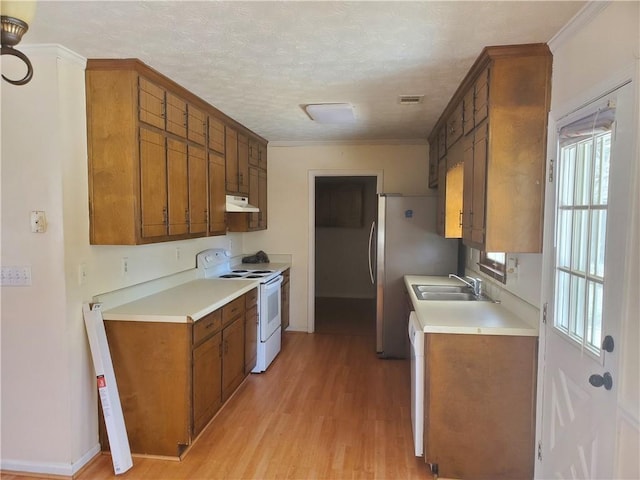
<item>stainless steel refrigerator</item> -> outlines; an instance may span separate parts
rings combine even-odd
[[[372,225],[369,242],[369,256],[371,281],[376,285],[376,345],[378,356],[385,358],[409,358],[408,325],[408,315],[405,303],[405,289],[403,277],[408,274],[445,276],[457,272],[459,240],[455,239],[445,239],[436,233],[437,196],[409,196],[393,194],[379,194],[377,222]]]

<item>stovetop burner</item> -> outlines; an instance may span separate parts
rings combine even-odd
[[[197,254],[196,261],[197,268],[201,270],[204,278],[237,279],[260,279],[261,283],[267,282],[280,273],[276,270],[272,270],[264,269],[264,264],[261,269],[256,265],[253,269],[251,265],[238,265],[232,266],[229,261],[230,253],[220,249],[209,249]]]

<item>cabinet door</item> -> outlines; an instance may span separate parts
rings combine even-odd
[[[238,138],[238,191],[243,194],[248,194],[250,191],[249,180],[249,155],[248,136],[239,133]]]
[[[259,169],[253,167],[249,169],[249,202],[251,205],[255,205],[260,208],[259,201],[260,196],[259,187],[260,189],[259,180]],[[261,208],[259,212],[253,212],[249,213],[249,229],[258,229],[259,225],[260,215],[262,213]]]
[[[221,374],[222,370],[222,333],[219,332],[194,349],[193,354],[193,424],[194,436],[198,434],[207,424],[222,404]]]
[[[459,163],[454,167],[446,171],[445,206],[445,238],[462,238],[462,232],[463,193],[464,173],[464,167],[463,163]]]
[[[189,146],[188,151],[188,170],[189,184],[189,233],[206,233],[207,229],[208,212],[207,207],[208,203],[207,192],[207,161],[205,149],[193,146]]]
[[[214,117],[210,116],[209,119],[209,139],[208,143],[209,149],[213,150],[224,155],[225,151],[225,128],[224,123],[220,120]]]
[[[257,346],[258,324],[258,318],[257,305],[255,305],[245,311],[245,336],[244,359],[245,363],[244,367],[245,375],[248,375],[256,365],[257,361]]]
[[[166,115],[167,119],[166,126],[167,131],[184,138],[187,136],[187,105],[185,101],[170,92],[166,92]]]
[[[439,160],[437,138],[430,142],[429,155],[429,167],[428,188],[437,188],[439,180],[439,168],[438,170]]]
[[[281,289],[281,329],[283,333],[288,327],[290,323],[290,272],[288,268],[283,274],[283,278],[284,277]]]
[[[167,164],[168,186],[168,196],[169,212],[168,216],[169,230],[169,235],[180,235],[188,232],[189,205],[188,207],[189,195],[187,145],[183,142],[168,138],[167,141]]]
[[[469,134],[473,129],[475,125],[474,120],[474,105],[475,91],[473,86],[468,89],[468,90],[464,97],[463,102],[463,120],[462,118],[463,134],[465,135]]]
[[[451,147],[462,135],[463,129],[462,125],[463,117],[463,102],[459,102],[455,109],[450,117],[447,122],[447,133],[446,140],[447,148]]]
[[[437,219],[436,227],[438,235],[445,237],[445,212],[446,202],[445,204],[446,196],[446,175],[447,171],[446,166],[446,161],[441,161],[438,166],[438,195],[437,210],[436,214],[437,216],[436,221]]]
[[[474,89],[475,89],[474,123],[475,125],[479,125],[488,115],[489,97],[489,68],[482,72],[476,81]]]
[[[190,104],[187,106],[188,116],[187,124],[188,134],[188,139],[200,145],[205,145],[207,127],[206,118],[204,111]]]
[[[259,168],[260,168],[266,171],[267,169],[267,146],[262,144],[259,144],[258,148],[259,162]]]
[[[223,401],[226,401],[242,381],[244,377],[244,346],[245,342],[244,337],[244,315],[241,315],[222,331],[223,351],[222,380],[222,395]]]
[[[258,174],[258,191],[259,193],[258,204],[260,211],[258,212],[259,220],[259,229],[267,229],[267,174],[266,170],[259,169]]]
[[[226,228],[225,205],[226,201],[225,182],[225,158],[220,154],[213,152],[209,152],[209,233],[215,235],[222,235],[226,234]]]
[[[259,144],[255,139],[251,138],[249,141],[249,165],[259,167],[259,157],[260,159]]]
[[[465,138],[463,212],[463,241],[465,245],[480,249],[484,248],[485,216],[486,189],[487,147],[487,137],[488,125],[485,123],[476,130],[474,134]]]
[[[472,221],[473,199],[473,149],[474,139],[472,135],[464,139],[464,161],[463,184],[463,214],[462,237],[465,244],[469,244],[471,241]]]
[[[163,135],[144,128],[140,128],[140,146],[140,168],[142,237],[146,238],[167,235],[168,212],[167,207],[167,177],[165,139]],[[115,216],[119,212],[113,212]]]
[[[138,77],[138,112],[140,121],[161,129],[165,129],[165,90],[142,77]]]
[[[473,205],[472,230],[471,237],[472,243],[477,248],[484,247],[485,239],[485,216],[486,194],[487,151],[487,137],[488,125],[481,126],[474,136],[473,163]]]
[[[225,159],[226,157],[226,191],[231,194],[232,193],[239,193],[238,176],[238,138],[237,131],[227,126],[225,129],[225,134],[226,142],[225,146],[226,152]]]

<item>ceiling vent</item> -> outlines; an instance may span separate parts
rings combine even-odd
[[[402,95],[398,97],[398,103],[402,105],[410,105],[419,104],[423,103],[424,97],[424,95]]]

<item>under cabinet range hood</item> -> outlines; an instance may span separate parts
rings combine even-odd
[[[226,212],[259,212],[259,208],[248,203],[248,198],[243,196],[226,195]]]

